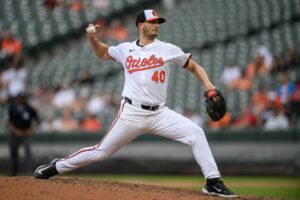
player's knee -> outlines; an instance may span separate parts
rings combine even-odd
[[[189,144],[191,145],[195,145],[197,143],[201,142],[205,136],[203,129],[199,127],[195,127],[197,128],[194,128],[190,135],[190,140]]]

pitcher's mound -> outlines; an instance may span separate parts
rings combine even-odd
[[[192,191],[176,188],[129,183],[111,182],[97,180],[93,179],[71,178],[62,177],[47,179],[49,180],[39,180],[32,177],[18,177],[14,178],[10,177],[0,177],[0,200],[14,200],[18,199],[27,200],[84,200],[97,200],[101,199],[106,200],[215,200],[213,199],[219,200],[223,198],[205,196],[197,191]],[[253,200],[269,200],[273,198],[263,197],[244,196],[234,199]]]

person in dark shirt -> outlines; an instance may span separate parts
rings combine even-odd
[[[20,94],[14,98],[10,104],[8,108],[8,116],[7,127],[10,133],[10,139],[9,144],[11,163],[12,164],[11,169],[11,176],[16,176],[18,171],[19,163],[18,154],[18,150],[21,144],[23,144],[25,149],[25,163],[26,167],[25,170],[27,175],[32,175],[32,167],[31,140],[33,132],[38,125],[40,121],[36,110],[27,103],[26,100],[25,94]]]

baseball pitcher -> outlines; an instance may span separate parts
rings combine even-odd
[[[168,138],[191,146],[196,160],[200,167],[207,182],[202,190],[204,194],[226,197],[238,197],[233,192],[224,185],[221,179],[220,173],[214,159],[202,128],[183,116],[169,109],[166,104],[167,88],[171,69],[175,67],[182,67],[194,74],[203,84],[205,88],[206,108],[208,113],[212,120],[216,121],[222,118],[226,111],[226,102],[220,91],[216,89],[209,79],[203,68],[192,59],[190,53],[184,53],[178,46],[155,39],[159,33],[159,25],[167,21],[163,18],[158,16],[154,10],[147,9],[137,15],[136,20],[136,26],[139,32],[139,38],[135,41],[122,43],[116,46],[108,46],[97,39],[96,36],[99,26],[91,24],[86,28],[87,37],[97,56],[104,60],[112,60],[121,64],[124,68],[125,80],[120,108],[118,113],[103,139],[95,146],[84,148],[65,158],[61,159],[56,159],[50,163],[37,168],[34,174],[34,178],[46,179],[59,173],[64,173],[69,172],[86,165],[107,159],[122,147],[130,142],[137,137],[148,132]]]

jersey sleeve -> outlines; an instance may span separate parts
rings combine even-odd
[[[122,53],[122,48],[120,43],[119,45],[115,46],[110,46],[108,49],[108,54],[111,58],[117,62],[121,63]]]
[[[174,45],[173,44],[170,50],[171,59],[170,60],[172,63],[176,65],[184,68],[187,67],[189,59],[191,58],[192,54],[190,53],[185,53],[178,47]]]

